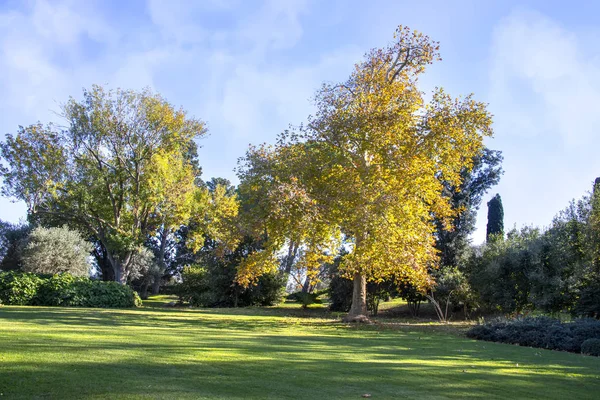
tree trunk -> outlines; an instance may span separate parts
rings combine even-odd
[[[155,295],[159,294],[160,290],[162,276],[156,276],[153,282],[152,287],[152,294]]]
[[[145,282],[144,282],[141,287],[140,296],[142,300],[144,300],[148,299],[148,291],[149,283]]]
[[[303,283],[302,293],[307,293],[311,292],[311,283],[309,278],[307,276],[305,279],[304,285]]]
[[[369,320],[367,316],[367,291],[366,278],[364,274],[356,273],[354,276],[353,285],[354,283],[352,302],[351,308],[348,314],[344,319],[344,322],[368,322]]]
[[[291,272],[292,267],[294,263],[295,258],[296,258],[298,249],[298,245],[295,242],[291,241],[289,247],[287,256],[285,257],[284,266],[284,273],[288,276]]]
[[[168,238],[170,233],[167,229],[163,227],[161,234],[161,240],[158,253],[158,263],[159,269],[158,274],[154,277],[154,281],[152,285],[152,294],[156,295],[159,294],[160,288],[162,282],[162,278],[166,271],[167,267],[165,260],[165,256]]]

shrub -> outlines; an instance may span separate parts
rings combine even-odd
[[[515,344],[525,346],[580,353],[582,349],[582,344],[589,339],[600,339],[600,321],[592,319],[582,319],[567,323],[561,323],[559,320],[547,317],[529,317],[510,320],[497,319],[484,324],[475,326],[467,332],[467,337],[482,340]]]
[[[22,270],[28,272],[50,274],[69,273],[76,276],[89,276],[90,268],[88,258],[92,249],[92,245],[84,239],[79,232],[70,229],[65,226],[49,228],[38,227],[33,230],[28,237],[27,242],[22,252]]]
[[[285,278],[278,273],[263,274],[255,284],[245,288],[234,282],[236,271],[235,266],[224,265],[219,267],[212,266],[208,268],[193,266],[185,267],[182,273],[182,283],[178,285],[176,292],[181,302],[185,302],[198,307],[227,307],[260,306],[270,306],[281,302],[285,294]]]
[[[583,354],[595,356],[600,356],[600,338],[592,338],[584,341],[581,345],[581,353]]]
[[[76,296],[76,289],[74,284],[78,279],[69,274],[56,274],[42,281],[37,291],[36,295],[32,300],[32,305],[47,306],[72,306],[72,298]]]
[[[208,297],[208,292],[209,288],[207,278],[207,269],[196,266],[188,266],[183,269],[182,274],[182,282],[177,287],[176,292],[181,302],[188,303],[193,306],[202,306],[206,304]]]
[[[329,288],[329,298],[330,302],[329,307],[332,311],[348,312],[351,308],[353,288],[353,281],[340,276],[336,274],[331,277]]]
[[[37,274],[13,272],[8,272],[0,273],[0,303],[8,305],[30,305],[33,299],[36,295],[39,287],[43,281]]]
[[[600,318],[600,282],[593,282],[587,286],[582,289],[580,296],[573,310],[573,314],[581,317]]]
[[[246,289],[249,293],[249,297],[247,300],[247,305],[270,306],[278,304],[282,302],[285,296],[285,286],[288,280],[282,274],[276,273],[268,273],[263,275],[258,279],[257,284]]]
[[[310,293],[306,292],[298,291],[287,296],[287,300],[295,301],[301,304],[303,308],[307,308],[309,305],[317,303],[322,303],[322,299],[321,301],[318,297],[328,291],[322,291]]]
[[[76,280],[73,285],[74,291],[74,296],[67,305],[77,307],[108,308],[123,308],[140,307],[142,302],[138,294],[127,286],[115,282],[93,281],[88,279]]]
[[[93,281],[88,278],[80,278],[67,274],[54,275],[50,276],[27,273],[8,272],[0,274],[0,302],[7,305],[67,306],[76,307],[121,308],[137,307],[141,306],[141,299],[130,287],[114,282]]]

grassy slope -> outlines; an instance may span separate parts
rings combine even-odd
[[[378,326],[358,327],[339,324],[318,310],[305,314],[311,318],[288,316],[298,311],[287,309],[198,310],[149,308],[138,310],[114,310],[8,307],[0,307],[0,392],[4,398],[176,398],[265,399],[269,398],[308,399],[358,398],[365,393],[370,393],[373,399],[396,398],[442,399],[447,398],[554,398],[593,399],[600,391],[600,359],[571,354],[468,340],[451,333],[441,332],[434,328],[404,327],[391,329]]]

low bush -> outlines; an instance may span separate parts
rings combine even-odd
[[[234,267],[227,266],[207,268],[198,266],[187,266],[182,273],[182,281],[175,290],[181,302],[198,307],[234,307],[257,306],[271,306],[281,302],[285,294],[285,278],[277,273],[268,273],[261,276],[254,285],[243,287],[235,282],[236,271]]]
[[[301,304],[303,308],[307,308],[309,305],[316,304],[321,304],[322,300],[319,297],[322,295],[327,293],[327,289],[323,291],[319,291],[311,293],[299,291],[288,295],[286,300],[295,301]]]
[[[8,305],[66,306],[74,307],[119,308],[141,307],[141,300],[136,292],[129,287],[115,282],[94,281],[87,278],[75,277],[69,274],[51,275],[40,275],[29,273],[7,272],[0,274],[0,303]]]
[[[559,320],[547,317],[528,317],[511,320],[499,319],[475,326],[466,333],[468,337],[481,340],[515,344],[532,347],[581,353],[584,341],[591,339],[600,339],[600,321],[592,319],[582,319],[567,323],[563,323]]]
[[[30,305],[36,295],[39,288],[43,281],[38,275],[30,273],[22,273],[12,271],[0,273],[0,304],[11,305]]]
[[[581,353],[583,354],[595,356],[600,356],[600,338],[591,338],[593,339],[588,339],[583,342],[581,346]]]
[[[192,306],[202,306],[206,304],[208,300],[207,294],[209,287],[206,269],[198,266],[188,266],[183,269],[182,274],[182,282],[176,286],[176,290],[175,291],[179,298],[180,302],[187,303]]]

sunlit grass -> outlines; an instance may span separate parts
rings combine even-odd
[[[0,391],[6,399],[19,398],[158,398],[265,399],[270,398],[307,399],[358,398],[367,392],[375,399],[409,398],[432,399],[455,398],[554,398],[593,399],[600,393],[600,359],[571,354],[468,340],[454,333],[442,331],[431,326],[395,323],[366,326],[345,325],[338,322],[337,316],[318,309],[304,311],[289,305],[268,309],[165,309],[113,310],[13,307],[0,307]]]

